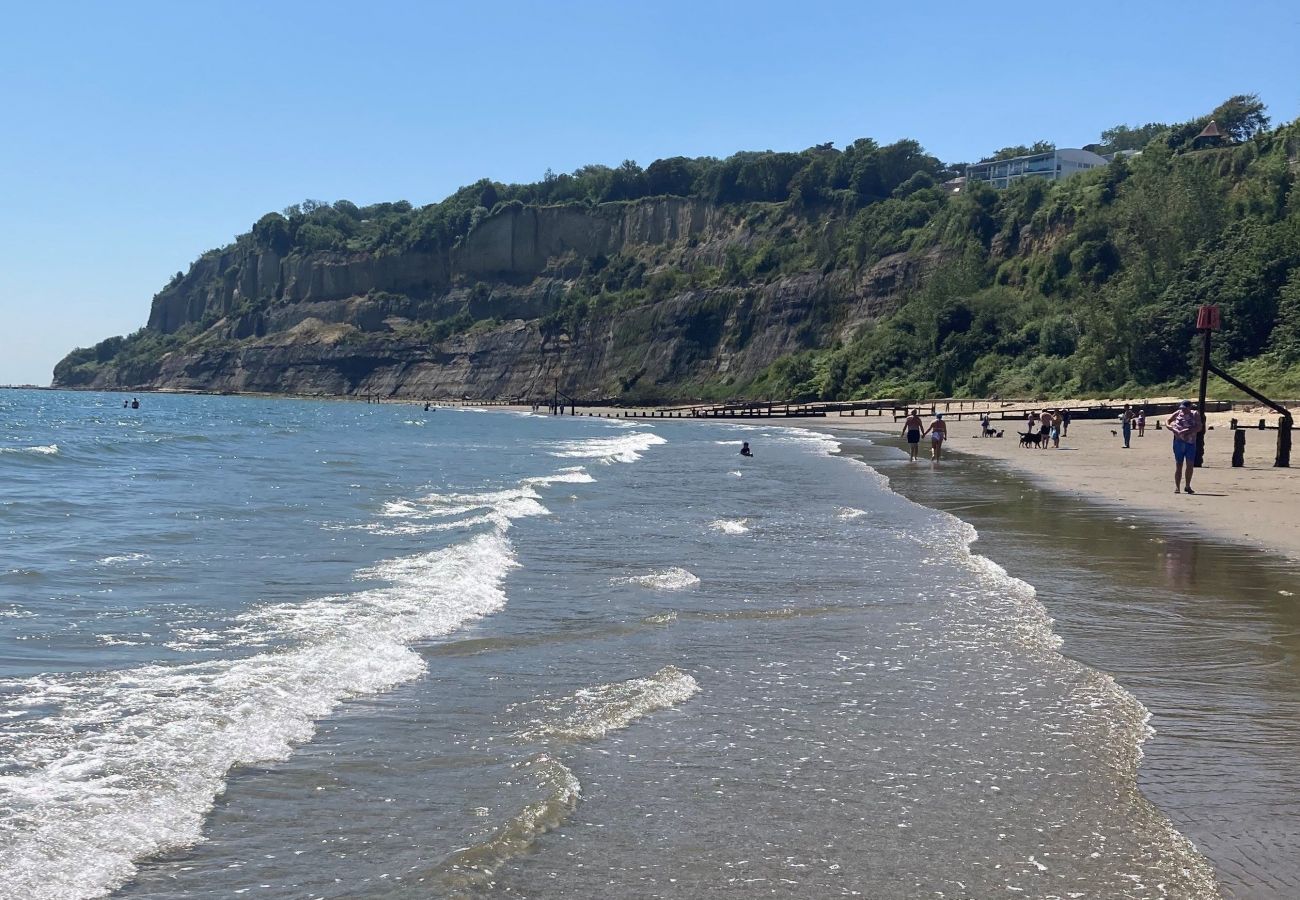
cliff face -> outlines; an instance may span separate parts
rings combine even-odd
[[[157,357],[118,357],[90,367],[73,365],[75,353],[56,370],[56,384],[102,388],[152,388],[408,397],[546,397],[556,387],[578,397],[691,397],[705,384],[746,383],[784,354],[826,344],[853,328],[893,310],[904,292],[915,286],[935,259],[898,254],[857,275],[836,269],[708,287],[665,290],[630,304],[583,306],[579,315],[564,306],[576,276],[621,254],[650,275],[721,266],[730,249],[747,250],[757,237],[737,215],[698,200],[657,199],[587,207],[509,207],[481,221],[453,248],[379,255],[327,253],[281,256],[271,250],[240,247],[206,255],[155,297],[146,332],[171,341]],[[460,327],[449,334],[429,327],[459,316]]]

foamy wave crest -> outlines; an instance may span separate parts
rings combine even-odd
[[[530,516],[548,515],[549,511],[542,503],[537,488],[558,484],[592,483],[595,479],[580,466],[562,470],[556,474],[522,479],[517,487],[500,490],[475,493],[433,493],[418,499],[390,501],[382,506],[381,515],[388,518],[417,519],[440,519],[475,513],[481,514],[469,519],[428,528],[432,531],[478,524],[486,518],[504,526],[512,519]]]
[[[57,444],[52,444],[48,445],[41,445],[22,448],[0,448],[0,453],[19,453],[43,456],[58,455],[60,450]]]
[[[748,533],[749,529],[746,518],[741,519],[722,519],[716,520],[710,523],[709,528],[716,531],[726,534],[734,535]]]
[[[118,555],[112,555],[101,558],[98,562],[102,565],[116,565],[134,562],[143,562],[151,559],[148,554],[136,552],[131,552]]]
[[[574,810],[581,796],[581,784],[570,769],[548,754],[539,754],[515,766],[538,781],[542,799],[528,805],[511,817],[485,840],[457,851],[445,860],[439,868],[442,880],[455,887],[468,887],[485,883],[502,864],[526,851],[540,836],[562,824]]]
[[[6,833],[7,848],[0,862],[0,880],[7,895],[32,900],[100,896],[131,877],[137,858],[200,841],[203,821],[232,767],[285,758],[314,733],[315,721],[350,697],[378,692],[420,675],[425,665],[409,644],[445,633],[504,606],[503,579],[516,560],[503,533],[494,531],[442,550],[383,563],[358,575],[384,583],[359,593],[264,610],[249,617],[250,622],[274,634],[300,639],[288,649],[244,658],[173,666],[154,665],[98,675],[43,676],[0,684],[0,718],[56,707],[60,713],[39,720],[39,730],[11,728],[0,744],[7,771],[0,778],[0,830]]]
[[[836,516],[842,520],[851,520],[867,515],[865,510],[849,507],[841,507],[837,509]]]
[[[668,666],[649,676],[580,690],[568,697],[553,701],[542,701],[545,711],[542,721],[522,734],[526,739],[557,738],[565,740],[597,740],[609,732],[623,728],[656,711],[673,707],[693,697],[700,689],[694,678],[673,666]]]
[[[670,611],[665,613],[654,614],[643,618],[642,621],[647,624],[660,625],[667,625],[678,620],[678,615],[676,611]]]
[[[615,578],[611,580],[611,584],[620,585],[632,585],[665,590],[678,590],[695,585],[700,583],[700,579],[688,570],[676,566],[663,571],[651,572],[643,575]]]
[[[825,455],[833,455],[839,453],[841,449],[841,443],[827,434],[807,429],[792,427],[784,427],[782,432],[786,439],[809,447]]]
[[[645,432],[636,432],[615,437],[591,439],[558,443],[555,450],[551,451],[552,456],[564,458],[582,458],[595,459],[607,463],[617,462],[628,463],[635,462],[641,458],[641,454],[653,446],[667,443],[665,439],[656,434]]]

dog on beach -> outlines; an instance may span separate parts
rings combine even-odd
[[[1045,436],[1036,432],[1032,431],[1027,433],[1018,433],[1020,437],[1020,447],[1038,446]]]

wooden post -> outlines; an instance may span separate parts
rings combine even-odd
[[[1292,417],[1287,413],[1279,418],[1277,448],[1274,467],[1289,467],[1289,461],[1291,446]]]
[[[1234,447],[1231,462],[1231,467],[1243,467],[1246,442],[1246,430],[1234,430]]]
[[[1202,330],[1203,339],[1202,354],[1202,368],[1199,385],[1198,404],[1201,425],[1201,429],[1197,435],[1196,444],[1195,467],[1199,468],[1203,466],[1206,429],[1206,398],[1209,369],[1211,344],[1211,329],[1207,327]]]

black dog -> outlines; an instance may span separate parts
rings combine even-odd
[[[1038,446],[1045,436],[1036,432],[1032,431],[1028,433],[1018,433],[1020,436],[1020,447]]]

